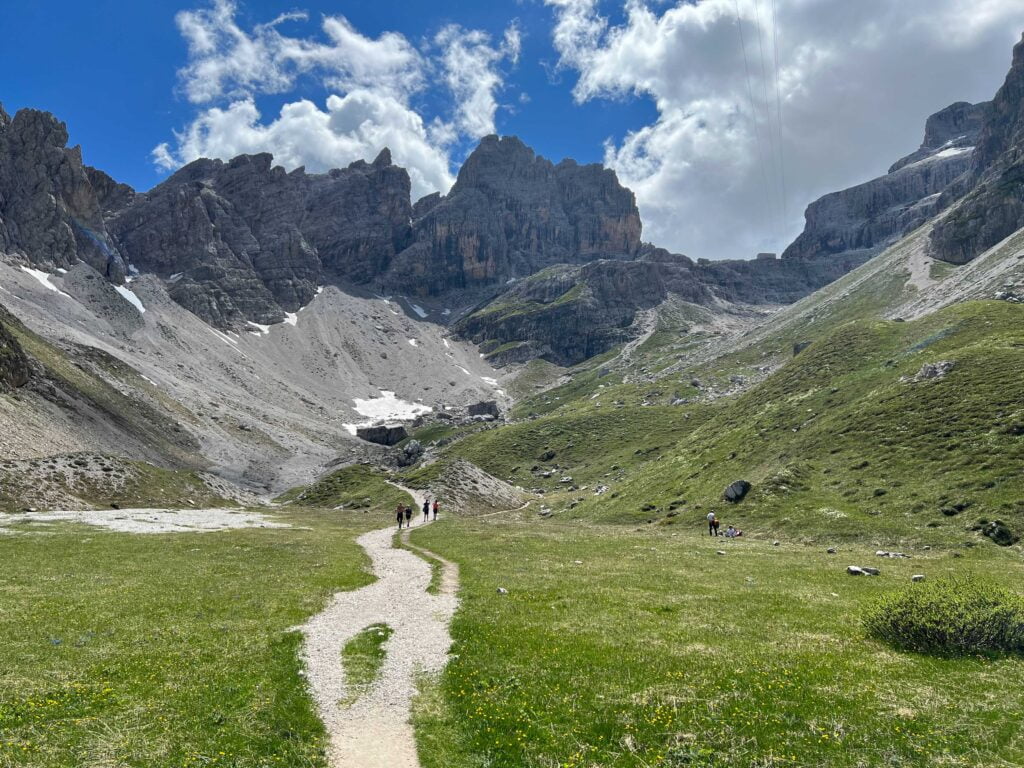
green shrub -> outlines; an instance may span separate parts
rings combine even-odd
[[[960,577],[912,584],[907,588],[879,600],[867,612],[863,622],[869,635],[902,649],[921,652],[953,655],[983,653],[1024,653],[1024,598],[1014,592],[982,580]]]

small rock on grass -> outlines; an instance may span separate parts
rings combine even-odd
[[[921,582],[925,580],[925,575],[921,574],[916,574],[911,577],[913,582]]]
[[[506,595],[508,594],[508,590],[502,587],[498,587],[496,591],[498,595]]]
[[[780,546],[780,541],[776,540],[771,544],[774,546]]]
[[[722,550],[717,550],[716,553],[718,555],[726,555],[726,552]]]
[[[868,567],[861,567],[852,565],[847,567],[847,573],[854,576],[865,575],[877,576],[880,575],[879,569]]]
[[[827,553],[830,554],[837,554],[837,548],[833,547],[831,547],[827,549]]]

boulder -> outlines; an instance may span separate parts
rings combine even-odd
[[[501,415],[497,402],[493,400],[479,402],[468,406],[468,414],[472,417],[485,416],[489,416],[493,419],[498,419]]]
[[[865,571],[860,567],[851,565],[847,567],[847,574],[855,576],[864,575]]]
[[[368,442],[388,446],[394,445],[408,437],[408,434],[404,425],[375,425],[373,426],[361,427],[357,429],[356,436]]]
[[[912,582],[921,582],[925,580],[925,575],[921,574],[916,574],[911,576]]]
[[[739,480],[730,484],[723,493],[724,500],[733,503],[737,503],[743,500],[751,488],[751,484],[744,480]]]
[[[863,574],[874,576],[880,576],[880,570],[876,568],[870,567],[862,567]]]

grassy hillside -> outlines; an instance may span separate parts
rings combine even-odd
[[[367,465],[356,464],[348,466],[325,475],[312,484],[291,489],[276,499],[278,503],[293,503],[308,507],[355,510],[379,513],[391,512],[400,503],[407,503],[410,497],[404,492],[387,483],[387,477],[382,471]]]
[[[927,539],[934,533],[958,533],[966,541],[978,538],[969,529],[1002,520],[1016,533],[1024,533],[1024,376],[1024,308],[1004,302],[973,302],[948,308],[913,323],[864,319],[838,325],[743,394],[707,402],[697,398],[683,405],[664,405],[689,384],[690,372],[651,383],[596,385],[596,367],[544,416],[474,435],[452,445],[451,453],[474,461],[489,472],[525,486],[547,488],[549,503],[563,506],[563,515],[613,522],[698,523],[709,509],[761,535],[819,538],[867,537],[880,540]],[[740,505],[727,505],[721,499],[725,486],[739,478],[753,483],[753,491]],[[953,361],[950,373],[935,380],[912,381],[925,363]],[[587,491],[566,491],[559,477],[569,476]],[[538,478],[532,467],[558,467],[551,479]],[[595,484],[609,485],[609,493],[594,495]],[[735,361],[718,360],[721,376]],[[542,397],[560,397],[556,388]]]

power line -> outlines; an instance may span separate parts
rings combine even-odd
[[[765,155],[762,144],[758,122],[758,112],[755,106],[755,102],[748,58],[742,26],[742,18],[740,13],[739,0],[735,0],[737,27],[741,44],[749,103],[751,112],[751,118],[755,135],[755,140],[762,179],[763,190],[765,197],[765,214],[767,218],[766,223],[771,227],[771,212],[770,187],[766,170]]]
[[[779,144],[778,144],[780,168],[780,181],[782,192],[783,222],[783,234],[788,220],[788,202],[786,193],[782,111],[781,88],[779,77],[780,69],[779,62],[778,29],[776,6],[776,0],[771,0],[775,79],[777,121]]]
[[[762,81],[762,94],[765,120],[768,136],[768,149],[770,161],[774,176],[778,175],[776,144],[773,128],[772,112],[768,92],[768,79],[762,18],[760,11],[760,0],[754,0],[755,21],[757,26],[759,55]],[[781,209],[776,200],[775,203],[772,207],[773,225],[773,233],[776,239],[779,239]],[[772,194],[775,195],[777,191],[772,184]]]

